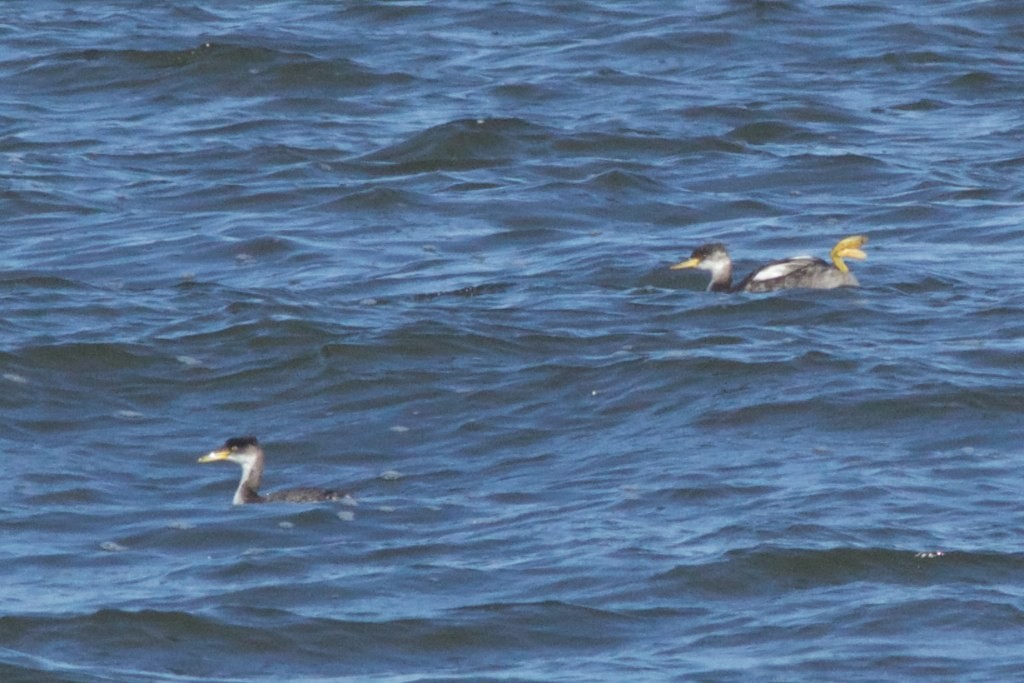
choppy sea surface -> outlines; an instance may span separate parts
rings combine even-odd
[[[1015,0],[924,2],[514,2],[65,2],[32,0],[0,7],[0,379],[0,679],[6,682],[645,681],[1009,681],[1024,672],[1024,288],[1024,16]],[[870,236],[858,289],[726,295],[705,292],[706,273],[667,269],[703,242],[725,241],[743,274],[757,263],[802,252],[824,256],[841,236]],[[233,463],[198,464],[195,458],[242,434],[257,435],[267,450],[266,491],[305,484],[344,488],[359,504],[231,506],[239,471]]]

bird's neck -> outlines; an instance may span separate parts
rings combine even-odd
[[[233,500],[236,505],[256,502],[260,502],[262,499],[258,492],[263,472],[263,453],[259,450],[254,457],[241,462],[242,472],[240,481]]]
[[[728,291],[731,289],[732,269],[731,263],[718,264],[711,271],[711,280],[707,291],[716,292]]]
[[[233,499],[233,505],[239,505],[264,502],[264,498],[255,490],[251,488],[243,481],[239,486]]]

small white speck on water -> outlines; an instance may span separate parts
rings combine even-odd
[[[2,376],[4,380],[15,383],[20,384],[28,384],[28,379],[23,376],[13,373],[4,373]]]
[[[120,552],[129,549],[123,545],[113,541],[105,541],[100,544],[100,548],[105,551],[112,552]]]
[[[404,433],[410,431],[407,426],[399,425],[395,425],[391,427],[390,426],[389,430],[396,433]]]

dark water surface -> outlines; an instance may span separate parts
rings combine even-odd
[[[266,2],[33,2],[0,6],[0,445],[6,477],[0,512],[0,679],[7,682],[270,681],[1012,681],[1024,670],[1023,446],[1024,368],[1024,17],[1017,2],[844,3],[840,2]],[[842,235],[867,233],[869,260],[854,264],[861,289],[730,296],[705,293],[705,274],[666,268],[705,241],[726,241],[744,273],[756,262],[807,251],[823,256]],[[346,487],[359,504],[230,506],[239,468],[195,460],[229,436],[256,433],[268,449],[267,489],[313,484]]]

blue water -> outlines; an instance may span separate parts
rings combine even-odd
[[[7,476],[0,511],[0,679],[6,682],[641,681],[1009,681],[1024,671],[1024,477],[1020,465],[1024,396],[1024,210],[1024,16],[1011,0],[902,6],[867,2],[457,2],[77,3],[5,2],[0,13],[0,448]],[[824,256],[841,236],[869,235],[858,289],[726,295],[705,293],[706,273],[667,269],[703,242],[726,242],[742,275],[759,262],[803,252]],[[257,434],[268,452],[265,490],[316,484],[347,489],[359,504],[230,506],[239,468],[195,461],[230,436]]]

